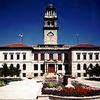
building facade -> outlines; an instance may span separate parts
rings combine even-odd
[[[98,46],[87,44],[81,44],[74,46],[62,44],[58,44],[58,40],[57,35],[58,29],[57,20],[58,20],[56,11],[55,7],[51,4],[49,4],[46,9],[44,17],[43,33],[44,39],[44,44],[40,44],[33,46],[28,46],[24,44],[19,43],[15,44],[12,44],[0,47],[0,68],[5,62],[8,66],[8,68],[11,64],[15,67],[19,68],[21,71],[20,75],[15,77],[27,78],[30,75],[34,76],[32,77],[43,76],[44,74],[51,73],[56,73],[64,75],[71,75],[74,77],[88,77],[88,75],[86,73],[86,68],[88,68],[90,66],[100,65],[100,47]]]
[[[97,46],[89,44],[79,44],[79,45],[71,47],[72,62],[72,76],[77,77],[89,77],[86,73],[86,69],[90,67],[96,66],[100,66],[100,46]]]

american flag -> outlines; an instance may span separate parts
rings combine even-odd
[[[22,38],[23,36],[22,32],[21,34],[18,34],[18,36]]]

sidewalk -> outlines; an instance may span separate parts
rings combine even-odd
[[[98,81],[93,81],[82,79],[75,79],[78,81],[83,84],[89,85],[89,86],[93,87],[100,88],[100,82]]]
[[[8,85],[1,87],[0,88],[0,100],[3,99],[8,99],[6,100],[11,99],[18,99],[16,100],[23,99],[29,99],[27,100],[31,99],[35,100],[38,94],[39,96],[41,93],[42,83],[35,83],[37,82],[33,79],[29,80],[30,79],[26,79],[26,80],[14,82],[12,82]]]

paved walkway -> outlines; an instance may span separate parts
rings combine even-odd
[[[93,87],[100,88],[100,82],[98,81],[93,81],[81,79],[75,79],[77,80],[83,84],[89,85],[89,86]]]
[[[41,93],[42,83],[36,83],[36,82],[33,78],[32,80],[26,79],[27,80],[20,81],[12,82],[8,85],[1,87],[0,88],[0,100],[3,99],[8,99],[6,100],[11,99],[17,99],[15,100],[23,99],[27,99],[27,100],[31,99],[35,100],[38,94],[39,96]]]

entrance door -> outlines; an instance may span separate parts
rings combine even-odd
[[[55,73],[55,65],[53,64],[48,64],[48,73]]]

